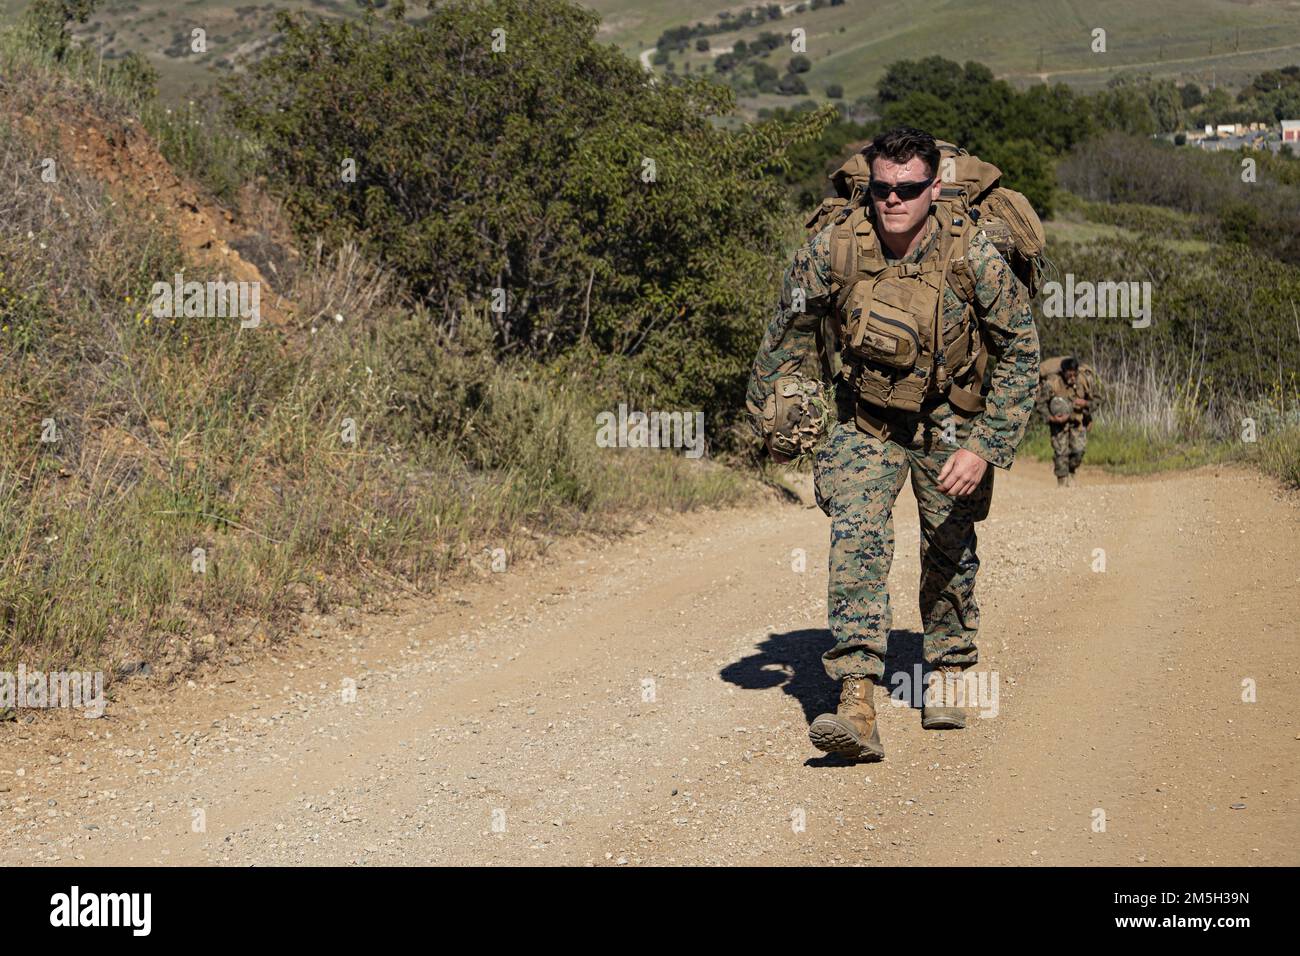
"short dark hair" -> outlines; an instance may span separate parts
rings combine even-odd
[[[1068,356],[1063,358],[1060,365],[1061,372],[1072,371],[1078,371],[1078,362],[1076,358],[1072,356]]]
[[[883,158],[903,165],[913,158],[919,156],[927,166],[929,176],[933,177],[937,172],[940,160],[940,152],[935,139],[932,135],[916,128],[905,126],[899,126],[878,134],[862,152],[870,168],[875,158]]]

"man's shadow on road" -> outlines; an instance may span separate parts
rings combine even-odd
[[[834,645],[834,639],[828,629],[803,629],[782,633],[771,633],[761,644],[758,652],[726,666],[719,673],[723,679],[743,689],[762,690],[779,686],[799,702],[809,725],[820,714],[834,711],[839,700],[839,683],[830,679],[823,668],[821,654]],[[881,684],[885,691],[877,691],[876,707],[887,706],[884,699],[895,686],[893,675],[901,672],[911,680],[914,666],[923,661],[923,634],[910,630],[892,630],[888,638],[884,677]]]

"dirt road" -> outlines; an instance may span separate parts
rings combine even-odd
[[[1300,864],[1297,599],[1300,595],[1300,507],[1263,478],[1232,467],[1122,481],[1089,472],[1075,489],[1057,489],[1047,466],[1027,460],[998,475],[992,515],[981,527],[981,669],[999,690],[996,714],[961,731],[924,732],[912,707],[882,707],[883,764],[832,764],[807,743],[807,723],[836,697],[824,672],[827,521],[818,509],[789,503],[655,519],[646,532],[611,543],[565,540],[539,559],[396,615],[358,619],[341,642],[307,638],[246,666],[215,671],[166,696],[130,684],[103,720],[57,717],[0,725],[0,863],[485,864],[1280,864]],[[920,654],[915,503],[906,489],[898,507],[891,674],[907,675]],[[1243,682],[1253,682],[1257,702],[1243,701]],[[340,689],[355,680],[355,702]]]

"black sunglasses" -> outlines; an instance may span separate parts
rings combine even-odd
[[[872,180],[869,185],[869,191],[873,197],[879,200],[887,200],[891,193],[896,193],[900,200],[908,201],[916,198],[932,185],[934,178],[933,176],[923,181],[913,182],[903,182],[893,184]]]

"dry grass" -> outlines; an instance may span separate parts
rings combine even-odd
[[[160,675],[182,674],[197,660],[249,639],[270,639],[292,628],[305,608],[381,603],[397,591],[429,591],[474,569],[494,547],[516,557],[535,548],[540,537],[579,528],[613,533],[642,511],[717,505],[740,498],[749,486],[734,473],[667,452],[602,449],[595,444],[596,391],[579,373],[500,363],[469,328],[456,337],[435,331],[393,297],[386,277],[350,248],[328,256],[319,248],[297,265],[294,291],[315,334],[269,324],[241,331],[237,320],[213,318],[155,319],[146,308],[150,286],[185,265],[176,242],[148,216],[76,173],[51,144],[0,123],[0,398],[14,425],[0,431],[0,669],[89,667],[110,672],[122,659],[149,660]],[[73,92],[44,73],[9,73],[0,108]],[[454,410],[434,402],[429,415],[416,414],[414,401],[441,383],[473,384]],[[56,184],[33,175],[46,156],[57,162]],[[186,278],[209,278],[189,263]]]

